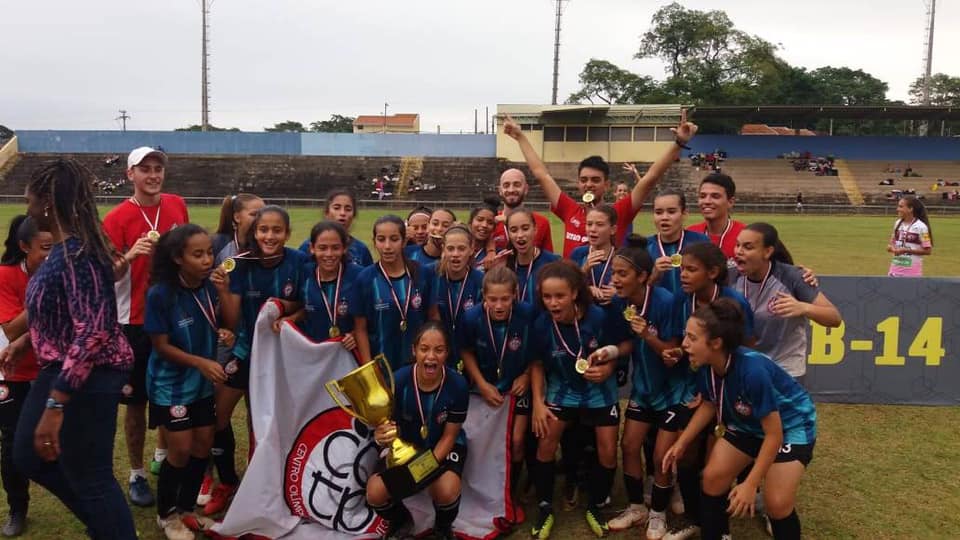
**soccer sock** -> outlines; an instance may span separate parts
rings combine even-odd
[[[561,464],[565,477],[565,482],[569,484],[576,483],[579,477],[578,473],[580,464],[583,458],[584,450],[578,432],[579,428],[579,424],[575,424],[568,427],[561,436]]]
[[[799,540],[801,537],[801,523],[795,509],[790,515],[782,519],[770,519],[773,536],[776,540]]]
[[[233,428],[229,425],[226,429],[215,431],[213,448],[211,449],[211,453],[218,472],[221,484],[225,484],[231,486],[235,486],[240,482],[235,467],[235,441]]]
[[[538,459],[534,468],[534,483],[538,502],[542,505],[546,504],[552,506],[554,490],[555,474],[555,461],[542,462]]]
[[[517,494],[518,488],[519,488],[518,484],[522,470],[523,465],[523,461],[515,461],[511,462],[510,481],[510,489],[511,493]]]
[[[616,468],[608,468],[596,463],[590,484],[590,489],[591,493],[590,502],[591,507],[596,508],[604,503],[611,490],[616,471]]]
[[[444,505],[439,505],[434,501],[435,519],[435,531],[442,531],[450,528],[458,515],[461,498],[458,496],[456,500],[451,503]]]
[[[129,482],[134,482],[138,478],[142,478],[146,479],[147,478],[145,470],[146,469],[140,468],[136,469],[131,469],[129,478]]]
[[[156,448],[154,452],[154,461],[159,462],[163,462],[167,455],[167,449]]]
[[[196,500],[199,493],[208,461],[208,458],[202,458],[191,456],[183,474],[177,504],[178,509],[183,512],[193,512],[196,504]]]
[[[372,506],[372,509],[383,519],[390,523],[392,527],[398,526],[411,519],[408,510],[402,502],[395,503],[392,500],[381,506]]]
[[[723,534],[729,530],[729,522],[726,510],[728,502],[726,493],[719,496],[712,496],[702,493],[701,516],[701,536],[702,540],[721,540]]]
[[[181,486],[183,475],[186,469],[185,467],[174,467],[166,458],[161,464],[157,485],[157,495],[156,500],[157,508],[157,512],[160,518],[166,518],[177,510],[177,497]]]
[[[645,436],[642,446],[645,466],[644,469],[647,474],[652,478],[652,473],[660,468],[654,463],[654,451],[656,444],[658,429],[656,425],[652,425]]]
[[[678,469],[677,473],[679,486],[685,509],[685,514],[689,521],[695,524],[700,524],[700,518],[701,495],[700,480],[700,473],[698,467],[690,467],[681,465]]]
[[[634,504],[643,504],[643,479],[634,477],[624,474],[624,483],[626,492],[627,492],[629,503]]]
[[[654,483],[651,500],[651,510],[658,512],[665,512],[673,490],[673,486],[664,486]]]

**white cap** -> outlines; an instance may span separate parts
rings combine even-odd
[[[166,154],[163,152],[150,147],[143,146],[145,147],[139,147],[130,152],[128,159],[128,169],[132,169],[141,163],[146,157],[156,157],[166,166],[168,160]]]

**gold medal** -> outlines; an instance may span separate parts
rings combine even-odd
[[[720,423],[718,423],[715,427],[714,429],[714,433],[717,438],[723,438],[726,431],[724,424]]]
[[[339,336],[340,336],[340,331],[338,327],[339,326],[334,325],[329,328],[328,334],[330,338],[335,338]]]
[[[682,267],[682,254],[676,253],[670,256],[670,262],[672,267],[677,268]]]
[[[221,264],[221,268],[228,273],[232,272],[236,267],[236,260],[233,258],[228,258],[223,260]]]
[[[582,196],[582,200],[584,204],[589,204],[593,203],[595,199],[595,195],[591,192],[585,192]]]
[[[590,366],[589,361],[582,357],[578,357],[574,365],[576,372],[582,375],[589,369]]]
[[[406,320],[402,320],[400,323],[400,329],[403,333],[404,332],[407,330],[407,324]]]
[[[637,311],[635,306],[631,304],[631,305],[624,309],[623,313],[624,319],[628,322],[632,322],[633,318],[637,315]]]
[[[427,426],[422,426],[420,430],[420,434],[422,439],[426,440],[428,436],[428,430]]]
[[[150,230],[147,234],[147,238],[153,242],[157,242],[160,239],[161,235],[157,230]]]

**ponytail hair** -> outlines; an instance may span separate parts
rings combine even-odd
[[[764,222],[758,222],[747,225],[746,229],[760,234],[762,238],[763,247],[773,247],[773,251],[770,257],[771,261],[790,265],[794,264],[792,256],[780,239],[777,229],[773,226]]]
[[[482,289],[485,295],[489,287],[495,285],[506,285],[511,291],[516,291],[518,287],[518,278],[515,272],[511,269],[503,265],[499,265],[492,268],[485,273],[482,283]]]
[[[546,279],[556,278],[564,280],[576,295],[575,301],[578,319],[586,315],[593,302],[593,298],[587,281],[582,271],[575,263],[567,259],[562,259],[547,264],[542,267],[537,276],[536,292],[537,302],[541,309],[546,310],[542,297],[542,285]]]
[[[472,224],[473,220],[479,212],[486,210],[492,211],[495,217],[499,208],[500,200],[497,196],[485,196],[483,202],[473,208],[470,213],[468,224]]]
[[[933,234],[927,210],[923,202],[919,198],[914,195],[906,195],[901,198],[912,209],[915,219],[919,220],[927,226],[931,244],[933,243]],[[898,220],[894,227],[894,234],[895,234],[900,225],[903,220]]]
[[[697,259],[706,268],[708,272],[713,269],[718,269],[718,273],[714,283],[722,287],[726,284],[728,272],[727,265],[727,260],[721,249],[717,246],[709,242],[701,242],[684,246],[681,251],[681,255],[685,256],[689,255]]]
[[[626,237],[625,246],[616,251],[615,256],[624,260],[630,264],[638,274],[645,271],[648,275],[652,272],[653,266],[653,261],[647,249],[647,241],[646,237],[635,234],[631,234]]]
[[[387,224],[392,224],[398,227],[399,234],[403,240],[406,238],[406,226],[404,220],[398,216],[393,214],[386,214],[379,217],[374,223],[372,230],[374,239],[376,238],[377,233],[377,229],[380,225]],[[401,247],[400,255],[406,270],[412,279],[416,279],[419,267],[417,263],[409,259],[406,254],[405,250]]]
[[[237,225],[234,217],[236,213],[242,211],[248,202],[262,199],[258,196],[247,192],[225,197],[221,205],[218,225],[215,233],[223,235],[232,235],[236,231]]]
[[[38,233],[39,231],[35,221],[27,215],[17,215],[11,221],[8,234],[4,244],[5,250],[0,259],[0,265],[7,266],[11,266],[19,264],[26,259],[26,253],[21,249],[21,244],[29,244]]]
[[[189,223],[174,228],[162,235],[158,241],[153,255],[151,259],[151,269],[150,280],[151,284],[165,284],[171,287],[180,287],[180,266],[175,262],[175,257],[181,257],[188,241],[193,236],[199,234],[208,234],[205,229],[195,224]]]
[[[735,300],[725,297],[721,297],[708,304],[699,307],[690,317],[700,320],[709,339],[721,338],[723,345],[723,350],[729,354],[744,344],[745,317],[741,308]]]

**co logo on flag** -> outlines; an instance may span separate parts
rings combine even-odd
[[[460,458],[459,454],[455,451],[452,451],[448,453],[447,460],[454,463],[458,463],[460,462]]]

